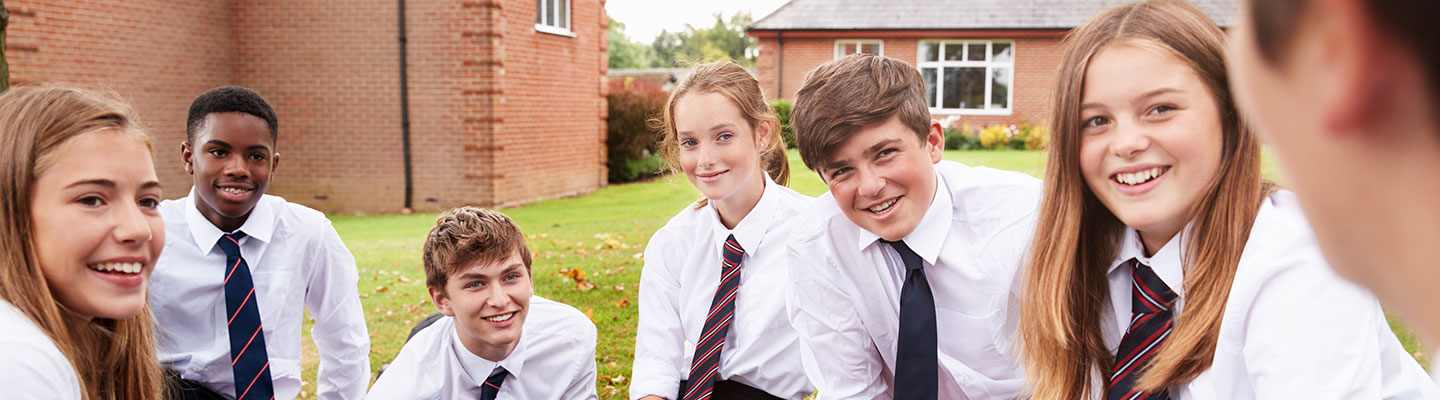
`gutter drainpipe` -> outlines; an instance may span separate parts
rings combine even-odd
[[[403,211],[408,213],[412,208],[412,196],[413,190],[412,177],[410,127],[410,119],[408,103],[407,54],[406,47],[407,43],[405,19],[405,0],[397,0],[398,19],[399,77],[402,132],[401,133],[404,175],[404,198]]]

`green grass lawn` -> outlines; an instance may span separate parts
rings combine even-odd
[[[699,193],[681,176],[669,175],[644,183],[613,185],[582,197],[548,200],[503,210],[521,226],[535,255],[533,265],[534,294],[572,305],[591,316],[598,328],[597,362],[599,367],[598,388],[602,399],[623,399],[627,394],[637,318],[636,300],[642,261],[640,255],[650,236],[672,216],[696,199]],[[336,228],[355,256],[360,272],[359,290],[371,336],[371,366],[374,371],[394,358],[415,321],[435,311],[426,293],[420,255],[424,237],[436,219],[437,214],[414,214],[410,215],[331,216]],[[1045,153],[1032,151],[947,151],[944,159],[1022,172],[1036,176],[1043,175]],[[804,167],[794,150],[790,154],[793,189],[816,197],[826,190],[817,175]],[[309,322],[306,326],[305,387],[301,398],[313,398],[317,358],[308,337]],[[1415,337],[1392,319],[1392,324],[1409,351],[1424,362]],[[585,286],[561,274],[560,270],[582,270]],[[1267,151],[1266,177],[1279,179]]]

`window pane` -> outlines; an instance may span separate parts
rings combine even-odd
[[[937,81],[936,83],[937,73],[936,68],[921,68],[922,75],[926,86],[926,93],[927,105],[933,109],[936,105],[936,92]]]
[[[954,109],[984,109],[985,69],[980,67],[970,67],[964,68],[948,67],[944,69],[943,85],[943,108]]]
[[[1009,99],[1009,87],[1010,77],[1012,70],[1009,68],[994,68],[992,71],[991,96],[989,108],[1000,109],[1009,108],[1008,97]]]
[[[997,62],[1013,62],[1013,46],[1009,43],[992,43],[992,61]]]
[[[559,10],[556,15],[555,25],[562,28],[569,29],[568,22],[568,6],[569,0],[556,0],[556,4]]]
[[[543,24],[544,20],[544,2],[548,0],[536,0],[537,8],[537,17],[536,24]]]
[[[876,54],[876,55],[880,54],[879,47],[879,43],[866,43],[861,45],[859,52],[869,54]]]
[[[545,24],[553,26],[556,25],[554,21],[556,20],[554,1],[556,0],[545,0],[547,3],[545,20]]]
[[[921,61],[938,61],[939,42],[920,42],[919,47],[920,47]]]
[[[968,45],[967,58],[968,61],[985,61],[987,52],[986,51],[986,43],[972,43]]]
[[[945,60],[948,61],[963,61],[963,55],[964,45],[959,43],[949,43],[944,46]]]

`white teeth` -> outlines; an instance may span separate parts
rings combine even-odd
[[[219,189],[228,193],[237,194],[242,194],[247,192],[250,190],[238,188],[233,188],[223,187]]]
[[[106,272],[117,272],[129,274],[140,273],[143,266],[139,263],[99,263],[101,264],[90,265],[89,268],[99,271]]]
[[[1153,168],[1132,173],[1125,173],[1117,174],[1115,179],[1122,184],[1131,185],[1136,185],[1144,183],[1159,176],[1164,171],[1164,167],[1155,167]]]
[[[892,207],[898,201],[898,197],[896,198],[878,205],[867,209],[869,211],[873,213],[882,213],[886,211]]]
[[[490,317],[483,318],[486,320],[494,322],[501,322],[506,321],[512,318],[516,314],[512,312],[506,314]]]

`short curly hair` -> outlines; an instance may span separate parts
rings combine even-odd
[[[517,253],[529,273],[532,262],[532,256],[526,244],[524,235],[517,225],[504,214],[491,210],[468,206],[454,209],[440,216],[435,227],[430,230],[423,248],[423,261],[427,287],[443,291],[449,276],[463,268],[479,263],[490,263],[501,262]]]
[[[188,114],[186,130],[186,142],[193,142],[195,133],[203,128],[207,115],[215,113],[240,112],[255,116],[265,121],[270,132],[273,143],[278,142],[278,117],[271,105],[261,96],[253,90],[239,86],[222,86],[204,92],[193,101]]]

